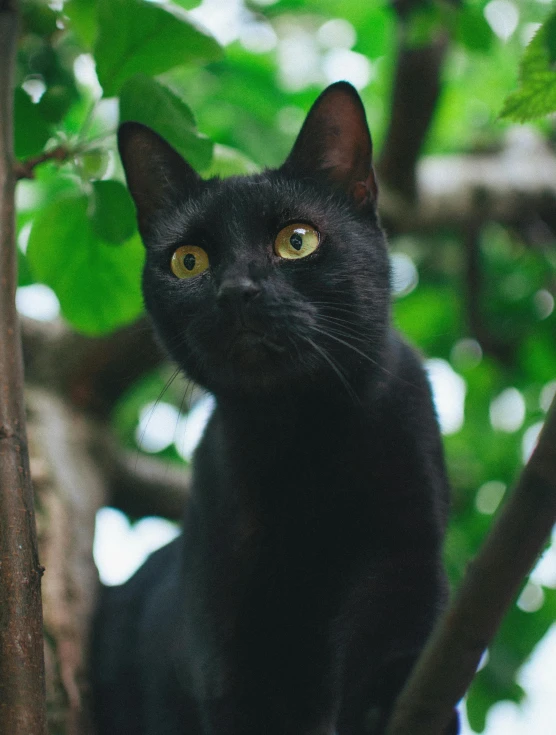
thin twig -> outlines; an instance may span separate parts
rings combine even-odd
[[[36,156],[27,159],[23,161],[16,162],[14,168],[14,175],[17,180],[34,178],[34,171],[37,166],[47,161],[52,160],[62,162],[66,160],[76,152],[61,145],[49,151],[46,151]]]

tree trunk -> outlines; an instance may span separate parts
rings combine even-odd
[[[104,501],[104,479],[89,455],[92,433],[91,423],[54,394],[43,389],[29,388],[26,393],[31,467],[36,495],[37,520],[40,555],[46,570],[43,579],[43,596],[48,730],[51,735],[88,735],[93,732],[90,720],[87,672],[89,630],[98,588],[98,578],[92,555],[95,514]]]
[[[41,569],[38,558],[32,488],[30,475],[23,400],[23,370],[18,320],[15,305],[15,291],[17,282],[14,207],[15,186],[13,148],[13,83],[18,21],[15,2],[0,0],[0,592],[0,732],[7,735],[42,735],[46,734],[41,599]]]

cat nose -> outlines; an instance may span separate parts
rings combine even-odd
[[[217,301],[222,305],[230,304],[245,305],[260,293],[260,287],[248,277],[236,277],[223,280],[217,292]]]

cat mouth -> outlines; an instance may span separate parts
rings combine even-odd
[[[265,333],[250,329],[244,329],[237,332],[232,339],[229,345],[227,352],[229,356],[238,356],[249,360],[257,358],[269,352],[277,354],[285,352],[285,347],[271,338]]]

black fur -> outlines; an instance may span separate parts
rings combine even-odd
[[[440,555],[449,498],[440,438],[429,387],[418,357],[389,326],[389,270],[385,240],[377,220],[370,140],[360,99],[350,86],[342,82],[327,89],[314,106],[284,167],[253,176],[203,182],[153,131],[133,123],[122,126],[120,148],[147,252],[144,280],[145,301],[159,337],[182,370],[216,395],[217,406],[195,456],[193,488],[185,510],[183,536],[153,555],[127,584],[106,590],[97,616],[93,646],[93,678],[99,735],[373,735],[383,732],[393,703],[447,596]],[[321,244],[315,253],[297,261],[281,260],[272,249],[278,231],[291,221],[309,223],[321,233]],[[210,269],[192,279],[178,280],[169,267],[172,254],[182,243],[200,246],[209,254]],[[449,733],[458,732],[455,716]]]

